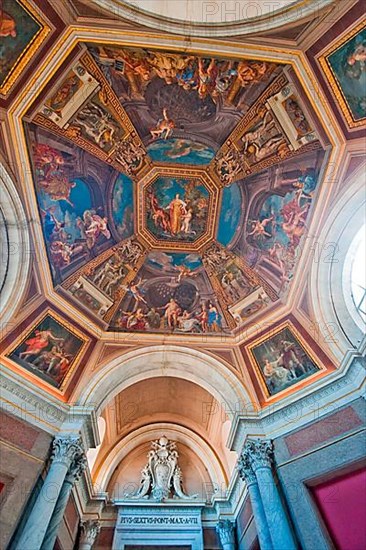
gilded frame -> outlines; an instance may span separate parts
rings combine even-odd
[[[326,50],[318,59],[319,64],[322,69],[338,107],[342,114],[348,127],[352,130],[366,125],[366,116],[359,120],[355,120],[342,89],[341,85],[330,63],[329,58],[333,53],[342,47],[362,30],[366,28],[366,21],[362,21],[357,24],[349,31],[333,43],[331,47]]]
[[[40,28],[29,43],[25,47],[14,63],[11,69],[5,78],[4,82],[0,85],[0,96],[6,97],[25,68],[39,49],[51,31],[51,27],[47,24],[45,19],[29,0],[12,0],[17,2],[30,16],[40,27]]]
[[[299,389],[299,385],[303,386],[309,384],[309,381],[312,381],[322,375],[327,371],[326,367],[315,354],[309,345],[290,320],[287,320],[279,325],[279,326],[262,335],[246,346],[245,349],[247,353],[253,370],[259,383],[261,390],[267,401],[277,400],[279,396],[282,397],[286,394],[290,393]],[[299,345],[317,367],[318,371],[310,375],[304,379],[284,388],[276,393],[270,394],[264,379],[262,371],[253,352],[253,349],[266,342],[285,329],[288,329]]]
[[[11,362],[24,371],[25,370],[34,378],[41,383],[45,383],[63,394],[67,386],[75,371],[80,363],[80,360],[87,348],[91,340],[83,333],[64,319],[50,308],[48,308],[40,314],[27,328],[4,350],[3,355]],[[60,387],[54,386],[42,378],[21,366],[21,365],[9,356],[27,339],[40,323],[42,323],[47,317],[51,317],[55,321],[74,336],[82,341],[81,347],[75,356],[67,373]]]

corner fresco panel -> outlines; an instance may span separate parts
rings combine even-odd
[[[319,371],[319,368],[289,328],[284,328],[258,345],[251,347],[251,352],[255,360],[255,363],[265,384],[267,391],[270,396],[274,395],[293,385],[298,383]]]
[[[55,387],[60,389],[66,377],[74,365],[86,341],[75,334],[72,329],[54,318],[51,314],[47,314],[22,340],[12,352],[8,354],[8,357],[24,368]]]

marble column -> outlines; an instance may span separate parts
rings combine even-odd
[[[244,447],[242,454],[248,461],[256,476],[259,490],[274,550],[295,550],[297,546],[291,527],[272,472],[273,456],[273,445],[271,441],[258,439],[254,440],[248,439]]]
[[[59,436],[54,439],[50,467],[41,490],[25,525],[21,536],[17,544],[16,550],[39,550],[41,546],[51,519],[67,473],[74,458],[82,452],[81,440],[77,437],[65,436]]]
[[[82,521],[80,525],[81,531],[79,543],[78,550],[91,550],[94,543],[100,531],[100,522],[97,520],[85,520],[87,521]]]
[[[76,455],[70,466],[64,482],[51,519],[44,539],[40,550],[53,550],[56,540],[58,531],[64,515],[66,507],[70,497],[73,486],[80,478],[86,467],[86,458],[84,453]]]
[[[234,523],[227,519],[225,520],[220,520],[216,527],[217,534],[218,533],[223,550],[235,550],[235,528]]]
[[[258,485],[257,479],[248,459],[247,455],[241,455],[239,458],[237,467],[240,477],[245,481],[247,486],[251,504],[259,542],[260,548],[262,550],[273,550],[273,547],[266,517]]]

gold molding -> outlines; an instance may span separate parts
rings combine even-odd
[[[35,55],[37,51],[43,43],[51,31],[51,27],[47,24],[45,20],[29,1],[30,0],[12,0],[17,2],[31,17],[40,27],[32,39],[27,45],[15,61],[12,67],[0,87],[0,95],[5,96],[7,95],[26,66]]]
[[[265,397],[266,404],[277,400],[285,395],[289,394],[300,389],[299,385],[303,386],[308,384],[310,380],[314,380],[321,376],[327,371],[326,367],[315,354],[312,349],[290,320],[286,320],[275,328],[267,332],[245,347],[245,349],[248,355],[252,369],[257,374],[256,378],[258,381],[262,392]],[[258,346],[270,339],[286,328],[288,329],[298,342],[300,346],[311,359],[318,369],[318,372],[316,372],[306,378],[287,387],[272,395],[270,393],[264,380],[263,372],[260,368],[253,352],[253,348]]]
[[[134,47],[146,47],[157,50],[163,49],[180,51],[187,48],[187,42],[180,36],[168,36],[162,32],[152,34],[140,31],[127,30],[122,38],[120,30],[109,28],[95,28],[90,25],[74,25],[68,27],[53,47],[13,102],[9,110],[9,123],[14,141],[17,145],[15,149],[15,154],[21,164],[22,155],[19,151],[26,152],[24,128],[18,123],[27,111],[33,100],[29,92],[37,82],[37,89],[40,93],[52,79],[55,73],[63,64],[67,57],[78,44],[89,43],[101,43]],[[196,53],[207,54],[213,46],[217,49],[221,47],[222,51],[217,51],[214,55],[220,55],[237,59],[250,58],[263,60],[293,67],[305,92],[317,115],[322,119],[323,115],[319,107],[319,103],[332,125],[324,127],[332,146],[339,146],[344,139],[330,106],[326,102],[324,97],[320,95],[317,102],[309,93],[309,83],[316,87],[317,81],[306,57],[303,52],[289,48],[280,48],[275,46],[269,51],[267,46],[262,46],[255,44],[245,44],[233,41],[229,43],[223,40],[195,38],[189,43],[188,50]],[[46,296],[61,307],[66,303],[64,299],[56,293],[50,283],[51,277],[48,262],[43,265],[42,283]],[[239,344],[244,340],[241,336],[232,336],[226,335],[225,338]],[[35,196],[34,190],[28,204],[34,214]],[[93,325],[90,331],[101,336],[106,335]],[[73,312],[79,315],[84,322],[86,318],[84,314],[73,307]],[[55,57],[55,61],[51,72],[43,74]],[[162,334],[156,334],[150,340],[160,339]],[[276,54],[286,57],[286,59],[275,58]],[[45,248],[41,243],[43,256],[45,256]],[[29,157],[24,165],[29,167]],[[108,333],[107,338],[113,337],[113,333]],[[58,50],[62,50],[60,56],[57,55]],[[191,336],[193,342],[196,335]],[[30,181],[26,176],[25,181]]]
[[[331,90],[335,100],[347,124],[350,129],[358,128],[366,125],[366,116],[359,120],[355,120],[342,89],[341,85],[329,61],[329,57],[361,31],[366,28],[366,22],[361,20],[353,29],[342,36],[335,41],[330,48],[325,51],[318,59],[318,61],[323,71]]]
[[[81,358],[91,341],[85,334],[78,330],[75,326],[68,323],[58,314],[50,308],[45,309],[47,310],[41,312],[33,322],[4,350],[3,354],[11,364],[14,364],[22,369],[22,373],[25,370],[38,381],[46,384],[63,394],[65,389],[79,364]],[[32,372],[27,370],[9,356],[14,352],[16,348],[24,342],[41,322],[45,320],[47,316],[49,316],[82,342],[80,349],[75,356],[71,365],[60,387],[54,386],[42,378]]]

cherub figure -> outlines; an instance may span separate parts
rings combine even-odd
[[[272,237],[272,234],[268,233],[265,228],[274,218],[273,214],[270,218],[266,218],[261,221],[259,219],[257,220],[253,220],[251,221],[252,225],[252,231],[247,235],[249,236],[253,236],[253,238],[258,238],[266,236],[267,237]]]
[[[157,138],[161,137],[164,139],[168,139],[172,133],[175,126],[175,122],[171,119],[169,119],[166,107],[163,110],[163,119],[158,121],[157,125],[155,129],[149,130],[153,138]]]

